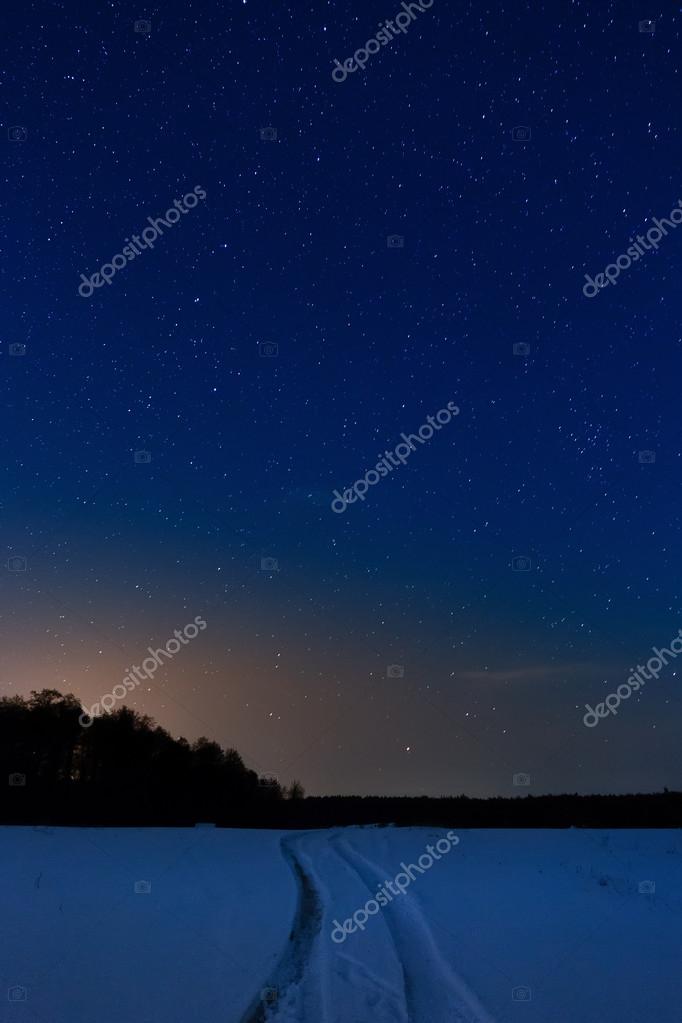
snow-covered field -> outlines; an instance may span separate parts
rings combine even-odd
[[[0,1022],[6,1023],[401,1023],[678,1023],[682,1017],[682,833],[678,831],[457,830],[458,843],[408,883],[402,865],[415,864],[446,835],[441,829],[357,828],[295,833],[209,829],[43,829],[0,827]],[[387,880],[395,893],[365,921],[363,908]],[[365,927],[345,936],[333,927],[354,916]],[[270,1005],[260,1001],[268,989]]]

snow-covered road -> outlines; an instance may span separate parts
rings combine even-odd
[[[243,1023],[296,1023],[309,1019],[326,1023],[411,1023],[446,1020],[456,1023],[495,1023],[490,1015],[441,952],[421,905],[406,892],[384,905],[381,916],[367,921],[368,931],[358,931],[337,945],[329,936],[333,926],[326,908],[344,901],[358,908],[364,906],[386,882],[385,869],[355,849],[343,833],[327,832],[283,838],[282,847],[296,875],[299,887],[299,906],[288,952],[267,984],[278,996],[271,1006],[247,1017]]]

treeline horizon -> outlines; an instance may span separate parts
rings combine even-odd
[[[91,826],[189,826],[205,822],[220,826],[282,829],[366,825],[483,827],[606,828],[679,827],[682,820],[682,792],[590,795],[572,794],[477,798],[465,796],[306,796],[298,781],[285,786],[246,767],[238,752],[203,737],[190,744],[184,737],[176,739],[147,716],[124,706],[97,718],[86,728],[78,721],[84,709],[75,696],[49,688],[28,696],[0,697],[0,760],[5,778],[0,782],[0,823],[20,825]]]

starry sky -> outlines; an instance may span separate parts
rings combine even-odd
[[[681,12],[672,4],[562,2],[485,4],[437,0],[341,83],[330,74],[402,10],[397,0],[187,2],[145,8],[126,3],[9,5],[3,67],[3,335],[2,526],[0,691],[4,696],[52,686],[92,704],[198,614],[209,626],[125,702],[190,741],[201,734],[240,751],[249,766],[287,782],[298,777],[309,793],[504,794],[648,790],[681,786],[679,671],[674,663],[594,729],[581,717],[682,628],[679,501],[682,230],[675,230],[592,299],[581,288],[682,200],[679,122]],[[460,414],[340,514],[329,503],[450,401]],[[86,299],[77,287],[197,185],[207,196]],[[513,786],[517,772],[530,776],[526,790]]]

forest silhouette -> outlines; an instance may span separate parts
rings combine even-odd
[[[190,744],[185,738],[175,738],[148,717],[124,706],[95,719],[88,728],[78,722],[83,709],[76,697],[47,688],[26,698],[19,696],[0,698],[0,759],[4,779],[0,787],[0,823],[9,824],[97,826],[189,826],[205,822],[234,827],[297,828],[368,824],[407,826],[484,827],[679,827],[682,819],[682,792],[615,795],[585,795],[571,794],[482,799],[447,795],[440,798],[344,795],[306,798],[302,787],[296,780],[286,784],[247,768],[238,752],[203,737]]]

